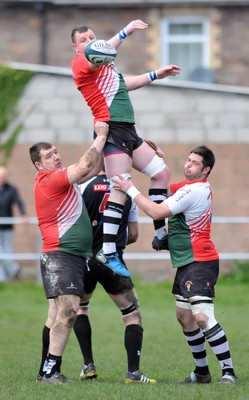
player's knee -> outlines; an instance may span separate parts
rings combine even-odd
[[[176,305],[176,318],[183,328],[188,324],[190,319],[191,313],[188,312],[191,311],[191,306],[188,300],[189,299],[187,299],[180,295],[175,295]]]
[[[156,175],[165,170],[168,169],[168,168],[163,159],[161,158],[160,158],[156,153],[152,159],[142,171],[144,173],[151,178],[152,178]]]
[[[86,315],[88,314],[88,310],[90,305],[90,301],[86,301],[84,302],[80,302],[80,305],[77,315]]]
[[[76,310],[76,308],[72,306],[70,307],[69,307],[65,310],[63,310],[59,313],[58,318],[59,319],[60,319],[62,323],[68,327],[72,327],[77,317],[78,307]]]
[[[123,317],[127,317],[134,314],[135,313],[140,313],[140,311],[139,304],[137,300],[134,301],[134,302],[125,308],[120,308],[120,310],[122,314]]]
[[[201,296],[194,296],[190,298],[189,299],[191,306],[192,313],[198,326],[204,332],[206,332],[213,328],[213,327],[217,325],[217,322],[214,315],[214,308],[213,299],[209,297]]]

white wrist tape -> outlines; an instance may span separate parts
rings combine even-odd
[[[135,186],[131,186],[126,192],[128,196],[129,195],[130,196],[133,201],[137,195],[140,194],[140,190],[139,192],[138,190]]]

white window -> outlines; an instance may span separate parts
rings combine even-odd
[[[207,19],[196,17],[172,17],[163,19],[161,24],[162,50],[162,65],[171,64],[178,64],[181,68],[181,74],[176,78],[183,80],[197,80],[196,77],[205,71],[208,73],[209,63],[209,23]]]

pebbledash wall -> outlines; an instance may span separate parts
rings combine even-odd
[[[214,216],[233,217],[249,217],[249,178],[248,174],[249,160],[249,89],[223,86],[188,84],[184,82],[175,83],[166,79],[164,83],[157,81],[146,87],[130,93],[135,110],[137,131],[143,138],[156,141],[165,152],[167,162],[172,172],[172,182],[183,179],[182,167],[190,150],[196,145],[205,144],[212,148],[217,158],[215,167],[210,177],[213,189],[214,205]],[[17,123],[22,122],[22,128],[16,145],[8,165],[11,181],[18,186],[27,206],[29,217],[35,217],[35,210],[33,196],[33,187],[36,172],[29,159],[28,151],[31,144],[41,140],[52,142],[58,146],[65,165],[76,162],[92,141],[92,117],[90,112],[73,83],[69,69],[47,69],[38,72],[25,89],[19,105],[20,114],[2,138],[5,139]],[[167,253],[160,254],[153,251],[151,247],[153,232],[152,223],[140,224],[138,242],[127,247],[128,266],[133,273],[142,274],[145,279],[152,280],[172,279],[173,273]],[[249,224],[213,224],[213,237],[220,252],[248,252],[249,234]],[[32,253],[40,251],[40,235],[36,225],[16,225],[15,250],[19,253]],[[37,261],[21,261],[23,278],[37,276]],[[149,181],[147,177],[134,171],[133,181],[145,195],[148,191]],[[134,252],[139,253],[146,260],[132,260],[129,255]],[[230,260],[221,260],[222,270],[232,267]]]

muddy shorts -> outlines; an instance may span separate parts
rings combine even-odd
[[[42,253],[40,259],[41,274],[47,299],[65,295],[75,295],[82,297],[84,293],[84,268],[86,259],[82,257],[59,251],[51,252]]]

